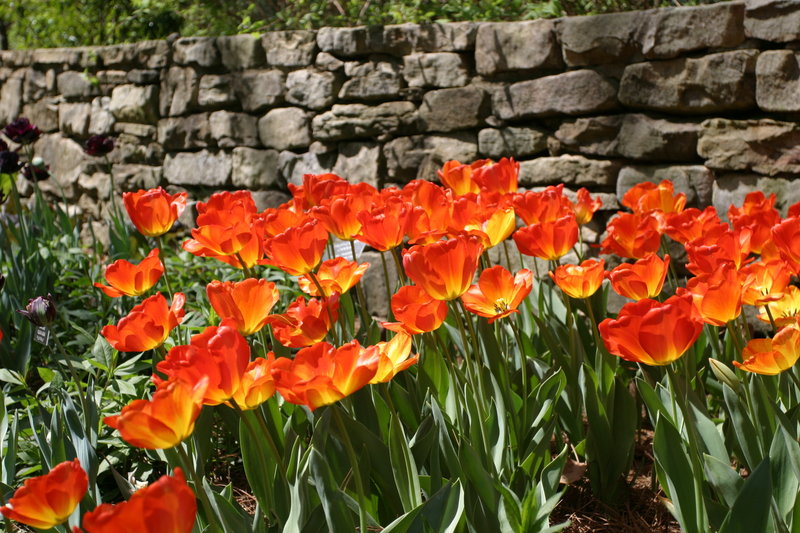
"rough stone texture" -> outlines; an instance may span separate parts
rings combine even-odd
[[[475,134],[471,132],[459,132],[447,135],[440,135],[400,137],[385,144],[383,148],[383,152],[386,163],[386,173],[390,181],[403,183],[416,178],[425,179],[436,179],[436,169],[441,167],[444,162],[453,159],[461,161],[472,161],[477,159],[478,151],[477,139]]]
[[[633,186],[646,181],[658,183],[664,180],[669,180],[673,182],[676,193],[684,193],[687,197],[687,206],[705,206],[711,203],[714,178],[712,171],[703,165],[693,165],[683,166],[678,166],[626,166],[619,170],[616,186],[617,198],[621,198]]]
[[[171,67],[162,78],[159,97],[159,108],[161,116],[174,116],[184,114],[197,105],[197,96],[200,76],[198,72],[191,68]]]
[[[288,193],[276,190],[256,190],[251,191],[251,195],[254,200],[257,210],[262,211],[271,208],[275,208],[289,201],[291,197]]]
[[[136,123],[123,123],[117,122],[114,127],[114,132],[116,133],[125,134],[137,137],[143,140],[156,140],[158,130],[156,126]]]
[[[161,183],[162,173],[162,167],[133,164],[115,164],[112,167],[117,185],[127,190],[149,189],[156,187]]]
[[[413,128],[418,120],[415,106],[410,102],[389,102],[374,106],[370,106],[363,104],[346,104],[334,105],[331,110],[316,116],[312,121],[312,130],[314,138],[326,141],[363,138],[377,138],[381,141],[388,136],[402,134]]]
[[[19,115],[22,108],[22,99],[21,99],[23,80],[20,78],[13,78],[5,80],[0,91],[0,121],[4,124],[15,120]]]
[[[380,61],[361,63],[349,62],[345,64],[345,74],[351,78],[344,83],[339,92],[338,97],[342,99],[357,100],[381,100],[397,98],[403,85],[403,79],[398,65],[391,62]]]
[[[219,187],[227,185],[232,171],[232,159],[230,155],[224,152],[213,153],[206,150],[192,153],[184,152],[174,154],[167,154],[163,167],[163,174],[168,183],[178,185],[213,187]]]
[[[800,39],[800,4],[793,0],[745,0],[746,10],[746,16],[744,22],[745,36],[774,42],[788,42]]]
[[[256,117],[243,113],[235,113],[227,111],[218,111],[211,113],[209,119],[211,134],[215,140],[217,145],[222,148],[233,148],[237,146],[248,146],[253,147],[259,145],[259,137]]]
[[[35,101],[45,96],[52,95],[56,87],[56,80],[55,71],[51,69],[45,72],[28,68],[24,79],[23,90],[23,102],[27,103]]]
[[[260,189],[275,186],[279,181],[278,162],[279,151],[273,150],[260,150],[244,147],[233,148],[232,173],[232,183],[235,188]]]
[[[369,54],[370,50],[368,42],[368,31],[366,27],[360,26],[361,27],[341,28],[326,27],[318,30],[316,37],[316,43],[322,51],[330,53],[336,56],[350,57]]]
[[[110,111],[118,121],[146,123],[150,123],[155,124],[158,119],[158,87],[151,86],[121,85],[113,90],[109,107]]]
[[[753,174],[726,174],[718,174],[716,179],[713,183],[713,198],[710,203],[716,208],[721,217],[727,218],[727,212],[730,205],[742,206],[747,193],[755,191],[762,191],[766,196],[774,192],[777,198],[775,206],[785,217],[789,206],[800,201],[800,191],[793,177],[774,177],[770,178]]]
[[[766,111],[783,112],[793,112],[800,111],[800,64],[797,53],[790,50],[763,51],[758,57],[756,68],[756,100],[759,108]]]
[[[521,162],[519,174],[519,185],[525,187],[563,183],[581,186],[609,186],[615,183],[620,166],[619,162],[595,160],[576,155],[563,155],[556,157],[542,157],[535,159]]]
[[[645,57],[653,59],[672,58],[685,53],[704,49],[720,47],[736,47],[745,40],[743,25],[745,9],[743,3],[728,2],[711,5],[650,10],[646,28],[642,31],[639,37],[642,44],[642,51]]]
[[[142,85],[155,84],[159,83],[160,77],[160,70],[145,69],[135,69],[126,73],[122,71],[125,75],[125,79],[131,83]],[[101,79],[101,83],[105,83],[108,82]]]
[[[389,315],[390,303],[387,299],[386,281],[382,268],[380,252],[370,251],[363,251],[358,258],[358,262],[367,262],[371,265],[364,274],[361,283],[365,286],[371,288],[365,292],[366,304],[370,316],[382,321],[386,321]],[[389,280],[397,279],[396,265],[394,261],[387,261],[387,265],[389,272]],[[393,293],[397,288],[391,287],[389,292]]]
[[[481,24],[477,32],[475,58],[477,72],[482,75],[492,75],[502,72],[521,70],[543,70],[559,68],[562,64],[560,52],[555,37],[553,20],[536,20],[516,23],[497,23]]]
[[[706,113],[750,108],[755,104],[755,85],[754,74],[758,50],[738,50],[707,55],[699,58],[682,58],[668,61],[640,63],[627,66],[620,82],[619,99],[622,104],[632,107],[679,113]]]
[[[173,50],[172,58],[175,63],[179,65],[206,67],[213,67],[220,64],[220,54],[214,38],[206,37],[183,37],[175,41],[172,46]]]
[[[111,98],[106,96],[94,98],[91,103],[91,112],[89,129],[88,133],[91,135],[107,135],[112,132],[116,121],[110,110],[110,106]]]
[[[66,199],[74,199],[75,185],[87,162],[87,158],[81,146],[73,140],[65,137],[60,133],[47,135],[43,135],[34,145],[36,154],[42,157],[49,165],[52,178],[63,188]]]
[[[637,160],[660,161],[691,161],[697,158],[696,150],[698,133],[700,128],[699,123],[674,122],[663,119],[657,119],[641,114],[626,114],[583,118],[563,123],[554,134],[559,143],[559,151],[575,152],[581,154],[608,157],[621,157]]]
[[[345,62],[339,59],[327,52],[321,52],[317,54],[314,64],[318,69],[333,72],[338,71],[344,67]]]
[[[95,85],[83,74],[73,71],[67,71],[58,75],[57,80],[57,85],[58,91],[63,97],[68,99],[75,98],[85,98],[99,93],[99,87]]]
[[[597,72],[590,70],[578,70],[516,83],[509,86],[506,94],[495,92],[493,100],[494,114],[503,120],[540,116],[550,116],[558,114],[577,115],[607,111],[617,106],[617,90],[614,84]]]
[[[338,80],[336,75],[330,72],[323,72],[312,69],[305,69],[290,72],[286,80],[286,102],[317,110],[323,109],[331,106],[335,99],[336,92],[338,88]]]
[[[508,127],[500,129],[489,128],[480,130],[478,136],[479,151],[481,155],[493,159],[499,159],[503,157],[512,157],[516,158],[534,155],[547,149],[547,134],[535,128],[527,127]]]
[[[425,54],[423,53],[411,54],[404,57],[403,76],[410,87],[434,87],[438,88],[459,87],[467,84],[469,80],[469,65],[461,54],[446,52]]]
[[[281,175],[287,182],[297,185],[301,185],[305,174],[317,174],[331,172],[337,157],[337,153],[329,146],[315,141],[309,148],[309,151],[299,155],[289,151],[282,151],[279,155],[279,167]]]
[[[107,86],[113,87],[117,85],[121,85],[127,83],[132,83],[142,85],[140,78],[137,73],[139,71],[131,71],[130,76],[129,73],[123,70],[104,70],[102,71],[98,71],[91,80],[92,83],[99,84],[100,90],[110,90]],[[156,81],[158,81],[158,71],[148,71],[157,73]]]
[[[258,132],[261,143],[265,146],[281,150],[293,149],[306,147],[311,143],[310,122],[307,112],[300,108],[291,107],[285,108],[272,109],[258,121]]]
[[[698,144],[698,153],[706,160],[705,164],[710,168],[724,170],[751,170],[761,174],[772,176],[784,173],[800,174],[800,125],[795,123],[781,122],[769,119],[748,120],[710,119],[703,122]]]
[[[236,71],[255,68],[264,65],[265,59],[264,51],[260,39],[254,36],[243,34],[244,35],[224,36],[217,37],[216,42],[217,47],[220,53],[222,65],[229,71]]]
[[[64,134],[74,137],[86,137],[88,133],[91,111],[91,104],[85,103],[61,103],[59,106],[58,117],[58,127]]]
[[[284,94],[284,74],[278,70],[270,70],[266,71],[250,70],[243,73],[235,78],[234,88],[237,97],[241,103],[243,110],[249,112],[259,112],[282,101]]]
[[[268,65],[280,67],[302,67],[311,65],[314,59],[317,47],[315,31],[298,30],[296,31],[286,31],[270,32],[262,36],[262,44],[266,54],[266,60]]]
[[[192,149],[205,148],[213,144],[208,112],[181,117],[161,119],[158,124],[158,141],[166,150],[175,151],[183,149]]]
[[[59,129],[59,113],[58,111],[59,105],[57,96],[43,99],[31,104],[25,104],[22,109],[22,115],[26,117],[43,132],[51,132]]]
[[[640,27],[642,15],[640,12],[624,12],[593,16],[567,17],[557,20],[557,30],[562,49],[563,59],[568,66],[582,66],[612,63],[622,63],[637,59],[640,55],[640,46],[636,39]]]
[[[219,108],[236,104],[237,100],[234,91],[232,79],[231,75],[205,75],[200,78],[199,87],[197,98],[197,104],[202,108]]]
[[[485,117],[489,114],[489,103],[486,93],[481,88],[471,86],[467,87],[434,90],[426,93],[419,110],[420,125],[424,131],[430,131],[445,132],[472,128],[482,125]]]
[[[338,148],[339,153],[333,169],[334,173],[343,177],[352,183],[365,182],[379,188],[381,156],[381,147],[378,143],[368,142],[351,142],[349,143],[341,143]]]
[[[161,165],[164,159],[164,149],[161,144],[153,142],[145,143],[137,136],[125,133],[120,133],[117,137],[115,144],[115,149],[109,154],[109,158],[112,163],[126,163],[152,165],[154,166]]]

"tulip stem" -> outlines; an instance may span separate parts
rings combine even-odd
[[[164,273],[163,275],[168,294],[171,302],[172,301],[173,293],[170,282],[169,277],[167,265],[166,256],[162,261],[164,268]],[[159,250],[163,251],[163,237],[164,236],[160,235],[156,238]]]
[[[220,526],[217,522],[217,516],[205,490],[202,480],[198,474],[191,459],[185,449],[183,443],[180,443],[174,447],[184,467],[188,472],[192,480],[195,487],[195,492],[200,501],[206,516],[206,520],[212,531],[216,533],[220,531]],[[219,516],[222,522],[222,531],[226,533],[232,531],[225,522],[223,517]]]
[[[527,425],[527,414],[528,392],[527,367],[527,356],[524,352],[524,346],[520,332],[516,325],[515,321],[511,320],[510,323],[517,342],[520,360],[521,383],[522,409],[522,426]],[[520,432],[519,438],[522,439],[522,432]]]
[[[84,422],[86,430],[86,437],[88,438],[92,433],[90,425],[88,402],[80,380],[79,379],[72,365],[70,356],[59,339],[58,336],[51,326],[47,326],[48,329],[58,348],[65,360],[65,364],[72,379],[75,383],[78,390],[80,402],[83,410]]]
[[[255,418],[258,423],[270,449],[272,455],[278,466],[279,471],[283,480],[288,483],[287,471],[281,454],[266,423],[263,412],[260,406],[254,409]]]
[[[769,304],[770,303],[766,303],[764,307],[765,310],[770,322],[773,332],[772,330],[773,335],[778,332],[778,328],[775,321],[770,309]]]
[[[238,415],[246,427],[248,433],[253,440],[254,444],[258,442],[258,435],[249,418],[249,413],[241,409],[235,400],[231,399],[231,405]],[[266,492],[265,496],[268,498],[268,505],[275,505],[275,498],[273,492],[272,480],[268,479],[264,484]],[[263,464],[267,466],[268,462],[263,453],[261,446],[256,445],[257,452]],[[267,512],[262,513],[266,519],[272,510],[268,508]],[[275,460],[277,464],[283,464],[277,456]]]
[[[358,499],[359,529],[360,533],[365,533],[367,529],[366,501],[363,484],[359,467],[359,460],[356,454],[343,420],[341,416],[339,406],[334,405],[332,406],[334,418],[338,427],[340,435],[342,441],[353,471]]]
[[[365,333],[365,335],[370,323],[369,316],[367,310],[367,302],[360,280],[356,285],[356,291],[359,304],[358,308],[362,323],[362,327]],[[352,238],[349,242],[353,261],[357,263],[356,256],[356,251],[354,241]]]
[[[503,249],[507,264],[507,267],[509,271],[513,271],[513,270],[508,249],[508,241],[507,239],[503,241]],[[519,267],[522,268],[522,265]]]
[[[391,303],[392,289],[390,285],[389,273],[384,251],[380,251],[381,261],[384,275],[386,296],[387,296],[387,304],[388,308],[387,313],[387,320],[391,322],[394,318],[393,313],[391,307]]]
[[[732,340],[736,354],[740,358],[743,350],[741,345],[741,341],[739,335],[734,326],[733,321],[728,321],[726,325],[727,330]]]

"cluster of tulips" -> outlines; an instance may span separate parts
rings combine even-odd
[[[258,211],[249,191],[220,192],[197,204],[196,226],[181,248],[195,256],[215,259],[241,271],[241,281],[212,281],[206,286],[207,301],[221,320],[188,339],[175,330],[184,319],[185,294],[172,291],[162,259],[162,240],[186,207],[187,193],[170,194],[160,188],[124,193],[123,204],[136,230],[158,243],[137,265],[121,259],[105,267],[105,283],[95,283],[108,297],[143,297],[163,279],[166,292],[146,297],[118,322],[102,328],[102,335],[117,352],[153,352],[152,396],[134,401],[103,421],[134,448],[176,451],[175,461],[182,466],[117,505],[104,504],[82,516],[85,532],[126,531],[190,532],[194,524],[198,494],[206,523],[215,524],[217,514],[181,444],[191,434],[203,406],[226,405],[242,417],[253,439],[269,439],[259,407],[278,393],[281,401],[313,410],[341,401],[369,384],[387,383],[426,357],[442,357],[471,384],[485,379],[474,323],[507,324],[521,350],[532,343],[523,337],[517,317],[537,283],[546,283],[534,274],[543,263],[561,294],[569,319],[586,316],[598,346],[597,374],[623,372],[620,361],[662,367],[680,359],[706,330],[720,362],[716,369],[728,380],[733,373],[726,362],[751,373],[778,374],[792,367],[800,355],[800,291],[789,282],[800,272],[800,205],[792,206],[784,220],[774,206],[776,198],[756,191],[727,213],[730,224],[722,221],[714,208],[685,208],[686,198],[669,182],[636,184],[620,201],[628,210],[611,219],[599,251],[631,260],[607,271],[603,259],[585,258],[579,231],[602,205],[584,189],[567,197],[562,185],[526,192],[516,190],[519,165],[512,159],[464,164],[451,160],[438,172],[441,185],[417,179],[400,188],[377,189],[365,183],[351,184],[334,174],[306,175],[302,186],[290,186],[293,199],[280,207]],[[40,528],[54,527],[68,518],[86,492],[86,476],[77,460],[59,465],[43,477],[30,479],[0,511],[7,517]],[[390,316],[379,327],[368,313],[361,279],[371,264],[357,262],[357,240],[379,252]],[[597,319],[590,300],[607,279],[615,292],[629,300],[614,318]],[[282,296],[277,284],[259,276],[262,265],[294,277],[302,293],[276,314]],[[462,350],[472,343],[474,359],[454,356],[431,334],[448,322],[460,336]],[[742,306],[755,306],[758,318],[772,326],[772,338],[751,339]],[[684,246],[690,278],[679,287],[679,271],[665,251],[676,242]],[[724,328],[739,354],[738,360],[724,361],[719,328]],[[575,250],[578,264],[561,264],[562,257]],[[522,355],[523,388],[527,385],[528,356]],[[530,268],[508,269],[524,265],[524,256],[536,258]],[[195,492],[184,482],[184,470],[194,483]],[[277,461],[274,442],[265,442]],[[361,532],[367,518],[360,512]],[[565,345],[581,341],[571,336]]]

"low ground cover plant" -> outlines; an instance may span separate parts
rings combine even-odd
[[[39,131],[25,120],[3,129],[11,144],[0,144],[0,190],[6,200],[1,223],[0,368],[0,488],[5,528],[29,527],[64,532],[308,532],[323,531],[549,532],[569,527],[550,517],[570,484],[587,477],[593,494],[613,508],[627,498],[635,447],[642,433],[651,433],[654,474],[666,506],[685,532],[794,531],[800,527],[798,417],[800,336],[798,290],[793,281],[800,270],[800,205],[792,206],[784,219],[774,207],[776,198],[756,191],[721,217],[714,208],[696,209],[669,182],[637,184],[619,200],[625,208],[612,219],[598,251],[582,243],[581,229],[602,205],[586,189],[570,194],[560,185],[532,191],[517,190],[518,164],[511,160],[445,163],[437,183],[420,180],[381,190],[331,174],[307,175],[284,206],[258,211],[249,191],[219,192],[196,204],[195,226],[188,233],[176,226],[190,198],[159,188],[112,194],[108,204],[109,245],[82,243],[81,226],[59,202],[47,202],[37,183],[49,173],[30,148]],[[94,138],[86,145],[87,157],[104,157],[114,141]],[[366,246],[377,252],[374,263],[358,262]],[[27,206],[20,197],[18,183],[33,187]],[[376,319],[375,302],[384,303],[388,316]],[[611,293],[625,304],[608,310]]]

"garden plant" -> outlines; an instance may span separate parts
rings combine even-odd
[[[421,180],[381,190],[331,174],[306,175],[288,203],[259,212],[248,190],[217,192],[194,205],[196,217],[187,217],[188,194],[159,188],[119,193],[113,180],[106,204],[108,239],[101,239],[60,200],[46,197],[38,183],[50,173],[32,149],[39,130],[22,118],[5,127],[0,145],[0,191],[4,199],[0,237],[0,382],[0,511],[6,531],[109,532],[555,532],[570,526],[551,515],[572,483],[586,477],[594,495],[612,509],[628,498],[634,455],[644,433],[663,502],[684,532],[800,532],[800,381],[795,363],[800,355],[800,291],[793,283],[800,272],[800,204],[781,217],[773,196],[756,191],[721,215],[712,207],[690,207],[669,181],[637,184],[619,199],[624,209],[611,219],[599,249],[583,244],[582,230],[602,204],[585,189],[572,194],[559,185],[528,191],[517,190],[518,164],[512,159],[444,163],[438,183]],[[86,145],[86,155],[105,162],[114,140],[94,136]],[[378,252],[379,262],[358,262],[365,247]],[[178,220],[195,220],[189,230]]]

